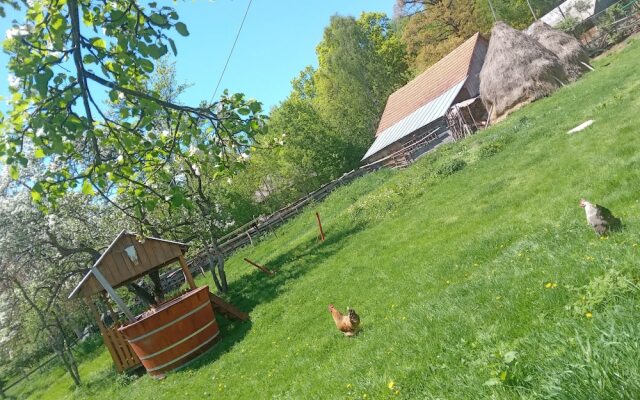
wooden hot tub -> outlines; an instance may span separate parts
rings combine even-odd
[[[190,291],[159,306],[152,314],[139,316],[136,322],[122,327],[118,329],[125,337],[150,375],[160,376],[187,363],[213,346],[219,334],[219,330],[210,301],[208,287],[204,286]]]

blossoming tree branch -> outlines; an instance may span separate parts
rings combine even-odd
[[[24,2],[0,0],[0,5],[22,7],[26,19],[8,31],[3,50],[10,55],[11,94],[8,113],[3,118],[0,136],[0,159],[7,166],[10,176],[30,192],[33,199],[46,207],[54,206],[65,193],[79,191],[102,199],[137,221],[142,229],[155,227],[150,216],[160,209],[168,215],[196,215],[203,221],[199,236],[204,243],[212,243],[218,208],[206,186],[242,167],[256,136],[264,127],[261,104],[242,95],[224,93],[217,102],[190,106],[182,104],[149,81],[160,59],[168,53],[179,54],[171,35],[189,36],[188,30],[174,9],[161,3],[132,0],[112,1],[75,0],[39,0]]]

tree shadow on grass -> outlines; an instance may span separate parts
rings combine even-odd
[[[348,237],[361,231],[365,226],[354,226],[338,231],[330,232],[323,243],[314,237],[285,252],[275,255],[266,261],[265,266],[276,274],[271,277],[266,275],[259,271],[246,275],[234,282],[234,291],[231,295],[231,299],[234,304],[244,311],[249,312],[258,305],[267,303],[280,295],[288,283],[298,279],[314,269],[324,261],[342,249],[347,242]]]
[[[325,241],[321,242],[315,238],[306,241],[288,251],[282,253],[267,261],[266,267],[275,273],[274,276],[268,276],[259,271],[249,274],[234,282],[233,286],[236,290],[230,295],[231,303],[243,311],[250,312],[258,305],[268,303],[279,296],[288,282],[298,279],[321,264],[323,260],[340,251],[347,242],[346,238],[364,229],[365,225],[357,225],[340,231],[330,232]],[[221,316],[218,321],[221,332],[221,339],[212,349],[187,366],[183,370],[196,370],[215,361],[237,344],[242,341],[251,328],[252,322],[231,321]]]

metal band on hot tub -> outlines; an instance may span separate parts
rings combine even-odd
[[[148,369],[146,371],[151,372],[159,370],[168,366],[182,359],[199,350],[199,349],[203,347],[213,340],[219,335],[220,331],[217,331],[215,335],[212,336],[204,342],[188,352],[166,363],[154,368]]]
[[[193,333],[189,335],[177,342],[154,353],[146,356],[144,357],[140,357],[140,360],[146,360],[154,357],[158,355],[175,347],[184,342],[197,335],[216,322],[215,320],[211,321]]]
[[[166,328],[182,320],[199,311],[207,306],[210,306],[210,303],[208,301],[203,304],[185,314],[178,318],[162,326],[144,334],[135,338],[128,340],[129,344],[145,338],[165,329]]]

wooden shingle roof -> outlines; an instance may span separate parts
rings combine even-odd
[[[389,96],[387,103],[382,116],[376,133],[376,137],[389,128],[414,112],[421,107],[439,97],[468,76],[476,45],[480,41],[489,42],[480,33],[476,33],[456,49],[401,88]]]

